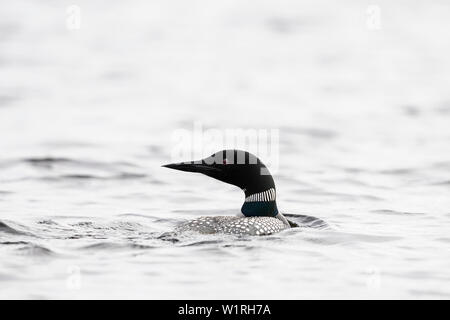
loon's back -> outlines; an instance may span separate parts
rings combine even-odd
[[[177,232],[193,231],[205,234],[222,233],[244,235],[269,235],[275,233],[290,227],[279,219],[274,217],[249,217],[227,216],[208,216],[198,218],[179,225],[176,229]]]

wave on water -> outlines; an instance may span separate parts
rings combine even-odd
[[[382,209],[380,210],[372,210],[371,212],[378,214],[393,215],[425,215],[425,213],[411,212],[398,211],[394,210],[386,209]]]
[[[28,243],[24,245],[17,248],[17,252],[21,255],[31,256],[38,257],[45,257],[54,256],[58,255],[52,250],[42,245],[37,244],[33,243]]]
[[[124,243],[104,242],[97,242],[99,243],[95,243],[80,247],[79,249],[82,250],[94,251],[98,250],[102,251],[105,250],[110,251],[108,250],[119,251],[140,250],[146,250],[156,248],[155,246],[139,244],[135,243]]]
[[[52,250],[43,245],[27,241],[18,240],[20,241],[0,241],[0,246],[4,246],[8,248],[13,250],[18,255],[32,257],[47,257],[54,256],[58,255]]]
[[[32,157],[28,158],[12,159],[0,162],[0,168],[9,169],[15,174],[7,181],[14,181],[33,180],[46,182],[71,181],[85,181],[96,180],[100,181],[129,180],[145,180],[151,183],[162,184],[162,181],[156,179],[148,173],[148,171],[133,163],[124,161],[102,161],[79,158],[59,157]],[[33,169],[33,174],[22,175],[29,172],[28,170],[17,170],[17,167],[25,166]],[[2,193],[8,191],[0,191]]]
[[[106,162],[90,160],[76,159],[69,158],[63,157],[32,157],[21,159],[21,162],[27,163],[31,165],[40,167],[50,169],[57,165],[70,165],[82,167],[103,168],[106,166],[113,167],[119,166],[124,167],[138,167],[137,165],[129,162],[119,161],[121,162]]]
[[[303,228],[324,229],[329,228],[329,225],[323,220],[322,219],[307,215],[303,215],[293,214],[283,213],[283,214],[288,220],[292,228]]]
[[[29,236],[32,235],[31,233],[23,231],[21,231],[13,227],[12,227],[4,222],[0,221],[0,233],[3,233],[15,235],[25,235]]]
[[[151,249],[169,243],[190,246],[195,246],[218,243],[229,240],[225,235],[210,235],[205,239],[199,239],[199,235],[194,234],[189,236],[179,234],[173,231],[178,221],[174,219],[164,219],[136,214],[122,214],[120,220],[105,221],[98,219],[91,219],[84,217],[67,217],[40,219],[26,226],[22,226],[13,222],[6,223],[0,220],[0,245],[9,246],[20,246],[19,252],[34,255],[50,255],[55,253],[51,249],[58,240],[73,241],[74,247],[80,250],[101,250],[110,251],[140,250]],[[321,219],[305,215],[285,214],[294,228],[299,230],[305,228],[320,229],[328,228],[328,224]],[[42,239],[52,245],[48,248],[30,241],[29,237]],[[83,241],[83,245],[76,245],[76,241]],[[238,237],[243,240],[246,237]]]

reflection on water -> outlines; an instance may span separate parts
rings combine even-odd
[[[80,29],[66,29],[66,3],[14,1],[0,11],[0,229],[0,298],[408,298],[450,298],[448,255],[450,139],[448,82],[450,42],[435,35],[448,28],[448,2],[415,1],[414,7],[378,0],[382,22],[376,30],[366,27],[366,6],[352,0],[336,3],[329,1],[285,2],[262,1],[257,7],[249,3],[200,1],[195,3],[152,1],[140,1],[130,7],[120,3],[79,1],[82,16]],[[244,197],[236,188],[199,175],[179,175],[159,167],[171,160],[174,129],[192,129],[194,121],[221,130],[232,128],[280,129],[279,167],[276,176],[279,208],[300,226],[268,237],[239,237],[227,235],[174,235],[170,233],[178,223],[203,215],[229,215],[238,212]]]

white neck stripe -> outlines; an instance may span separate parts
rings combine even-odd
[[[276,192],[274,188],[272,188],[265,191],[258,193],[253,194],[245,198],[245,202],[264,202],[275,201],[276,197]]]

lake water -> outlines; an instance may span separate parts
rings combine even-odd
[[[0,298],[170,298],[283,299],[306,298],[450,298],[450,79],[449,1],[376,1],[371,5],[357,1],[224,1],[135,1],[133,5],[112,1],[18,1],[1,3],[0,21]],[[271,168],[277,187],[279,209],[283,212],[311,215],[327,221],[328,228],[296,228],[266,237],[238,237],[222,235],[181,235],[173,239],[159,237],[184,221],[203,215],[233,215],[239,212],[244,196],[239,189],[202,176],[165,169],[160,166],[173,161],[174,133],[182,129],[192,133],[199,124],[206,130],[248,129],[279,130],[278,165]]]

